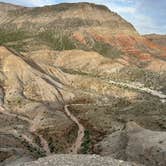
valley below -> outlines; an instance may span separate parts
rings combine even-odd
[[[116,13],[110,11],[107,7],[89,3],[67,3],[50,6],[31,8],[13,5],[0,2],[0,165],[5,166],[27,166],[48,165],[64,166],[82,165],[135,166],[143,165],[152,166],[165,166],[166,162],[166,49],[165,36],[158,35],[140,35],[133,26]]]

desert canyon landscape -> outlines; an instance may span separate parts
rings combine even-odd
[[[154,34],[142,35],[135,29],[133,25],[126,21],[122,17],[105,6],[88,3],[65,3],[56,5],[40,7],[26,7],[0,2],[0,165],[5,166],[103,166],[166,166],[166,36]]]

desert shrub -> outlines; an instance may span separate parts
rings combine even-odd
[[[82,143],[82,147],[81,151],[83,154],[87,154],[90,150],[91,144],[90,134],[89,130],[85,130],[84,133],[84,142]]]

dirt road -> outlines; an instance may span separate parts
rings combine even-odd
[[[69,151],[69,153],[76,154],[77,154],[81,147],[81,145],[83,142],[85,128],[84,127],[74,115],[70,112],[68,108],[69,106],[70,105],[65,105],[64,108],[66,114],[76,125],[77,123],[78,129],[77,136],[76,140],[72,146]]]

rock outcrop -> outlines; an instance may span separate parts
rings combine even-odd
[[[153,131],[145,129],[141,127],[134,122],[128,122],[126,126],[125,130],[115,132],[107,137],[95,147],[99,150],[101,150],[100,154],[105,156],[109,156],[114,158],[119,159],[141,163],[147,165],[153,165],[164,166],[166,162],[166,132]]]

